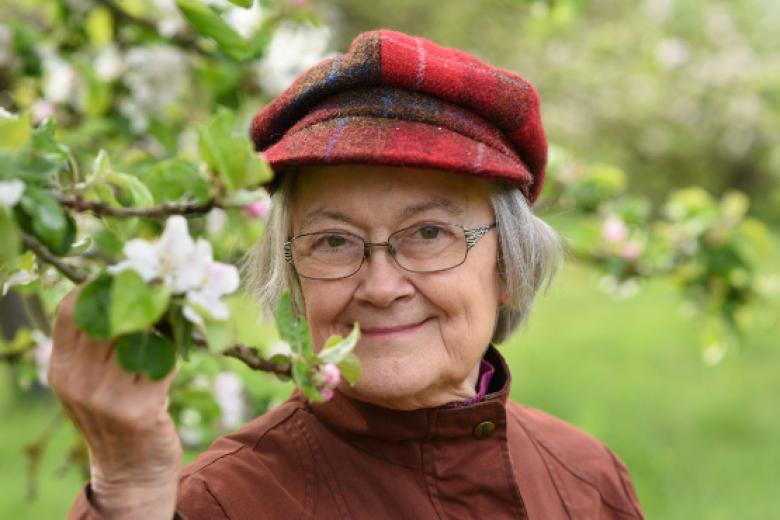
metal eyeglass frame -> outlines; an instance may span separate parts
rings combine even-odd
[[[446,268],[430,271],[417,271],[406,268],[399,263],[396,257],[397,252],[388,241],[395,235],[421,224],[415,224],[395,231],[388,236],[388,240],[383,242],[368,242],[356,234],[346,231],[339,231],[338,233],[352,236],[364,243],[364,250],[361,262],[355,270],[347,275],[334,278],[311,277],[298,273],[303,278],[328,281],[345,279],[352,276],[360,270],[365,261],[371,254],[371,247],[380,246],[387,248],[388,254],[400,268],[408,272],[423,274],[440,272],[452,269],[465,263],[468,253],[476,244],[482,238],[492,229],[498,225],[494,223],[479,227],[467,229],[463,225],[447,222],[440,223],[462,228],[466,243],[466,252],[463,259],[460,263]],[[284,260],[298,271],[293,261],[292,242],[299,237],[308,236],[324,233],[324,231],[304,233],[289,238],[284,244]]]

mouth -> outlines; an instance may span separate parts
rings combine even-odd
[[[428,318],[416,323],[391,327],[361,328],[361,336],[368,338],[386,338],[404,335],[417,331],[426,323],[432,319]]]

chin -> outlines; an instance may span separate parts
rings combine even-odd
[[[365,359],[366,356],[361,356],[361,362],[363,366],[363,373],[360,379],[354,387],[345,386],[341,389],[349,395],[360,400],[391,408],[402,409],[413,409],[419,407],[418,399],[433,382],[429,380],[432,370],[420,371],[420,366],[426,366],[422,360],[412,354],[407,357],[384,359]]]

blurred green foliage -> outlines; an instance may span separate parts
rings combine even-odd
[[[541,94],[543,119],[550,139],[586,160],[616,165],[629,173],[631,192],[651,195],[656,203],[664,199],[669,190],[694,184],[719,195],[732,188],[748,193],[756,214],[777,224],[780,220],[780,147],[777,142],[780,131],[780,40],[776,35],[780,19],[780,3],[770,0],[581,0],[573,1],[451,0],[441,3],[406,0],[336,0],[344,13],[342,44],[364,29],[386,27],[427,37],[442,44],[463,49],[500,66],[516,71],[531,81]]]
[[[216,259],[236,263],[263,233],[262,208],[246,209],[265,200],[255,188],[271,174],[245,137],[250,116],[305,68],[344,46],[360,31],[384,26],[459,48],[528,77],[540,92],[551,149],[547,183],[536,209],[562,233],[575,260],[596,269],[564,278],[564,287],[529,335],[530,348],[513,351],[517,382],[513,397],[561,415],[606,440],[627,460],[650,518],[707,518],[764,517],[770,506],[760,500],[746,507],[751,485],[734,485],[728,476],[756,468],[734,456],[710,456],[722,445],[758,457],[753,440],[777,461],[776,449],[766,440],[778,421],[762,416],[777,361],[778,292],[777,254],[766,222],[780,223],[780,148],[775,144],[780,113],[779,3],[769,0],[716,1],[698,0],[450,0],[438,3],[403,0],[235,0],[0,0],[0,234],[0,282],[24,303],[32,323],[0,341],[0,360],[8,361],[15,386],[3,405],[18,420],[0,444],[19,447],[19,433],[34,424],[43,433],[28,449],[28,473],[34,476],[50,434],[63,463],[86,469],[84,444],[69,432],[67,449],[39,416],[29,417],[14,408],[44,388],[48,324],[58,301],[73,285],[121,259],[128,239],[157,240],[163,217],[177,211],[188,214],[193,236],[209,241]],[[227,358],[191,352],[193,323],[183,318],[181,300],[128,274],[116,277],[128,299],[92,301],[85,318],[106,333],[136,333],[158,323],[171,300],[176,300],[166,327],[183,362],[171,394],[171,411],[185,444],[196,449],[284,398],[291,388]],[[235,341],[257,346],[269,360],[289,359],[271,326],[258,322],[259,308],[245,295],[233,295],[225,302],[234,316],[228,327],[207,319],[201,336],[218,352]],[[171,346],[148,350],[125,348],[126,365],[157,376],[171,367]],[[756,490],[777,487],[777,469],[758,464]],[[664,281],[682,294],[681,314],[697,320],[681,326]],[[323,374],[292,366],[313,393]],[[336,348],[345,377],[356,375],[353,362]],[[290,343],[290,326],[305,327],[289,315],[281,328]],[[0,506],[0,517],[19,506],[18,495]],[[590,293],[592,277],[613,300]],[[745,346],[753,349],[732,361],[725,352]],[[758,379],[754,387],[733,382],[748,379],[755,369]],[[49,269],[53,261],[72,267],[71,273]],[[312,346],[291,341],[304,356]],[[45,497],[73,496],[75,489]]]

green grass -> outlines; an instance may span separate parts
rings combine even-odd
[[[539,300],[528,327],[502,348],[513,369],[513,399],[535,406],[575,424],[606,442],[628,465],[648,519],[766,519],[776,517],[776,494],[780,486],[780,418],[777,405],[780,387],[780,342],[767,331],[753,333],[741,351],[729,353],[720,366],[708,367],[700,361],[697,324],[679,316],[679,299],[674,289],[660,283],[649,284],[633,299],[618,301],[597,291],[593,273],[570,264],[550,292]],[[53,400],[28,397],[21,401],[11,395],[7,367],[1,367],[0,380],[0,518],[28,519],[63,518],[83,481],[74,471],[58,478],[53,471],[61,461],[73,433],[66,428],[58,432],[45,456],[37,502],[26,503],[25,459],[21,448],[41,431],[53,413]]]

